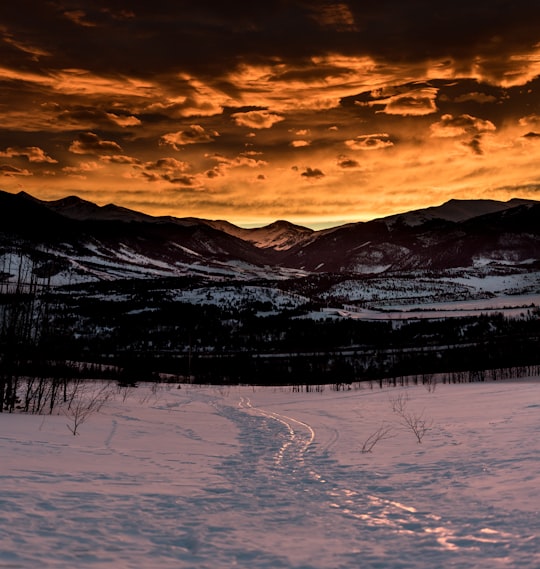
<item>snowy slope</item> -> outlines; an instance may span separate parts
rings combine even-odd
[[[254,569],[361,569],[506,568],[537,569],[540,565],[540,493],[538,483],[540,379],[467,384],[383,388],[367,383],[353,386],[352,391],[294,392],[289,388],[165,386],[118,389],[99,414],[91,415],[75,437],[69,432],[70,415],[34,416],[0,414],[0,505],[0,566],[24,569],[115,569],[119,567],[145,569],[228,569],[235,567]],[[427,429],[420,443],[394,410],[401,405],[409,415],[424,419]],[[363,452],[381,428],[387,435],[376,441],[370,452]]]
[[[277,251],[285,251],[298,244],[308,240],[315,232],[308,228],[296,225],[286,221],[280,220],[263,227],[250,229],[242,228],[236,226],[226,221],[212,221],[206,222],[214,227],[223,231],[252,243],[259,248],[268,249],[273,249]]]

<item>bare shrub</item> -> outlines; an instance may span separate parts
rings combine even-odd
[[[63,412],[70,422],[66,424],[67,427],[74,436],[79,434],[79,427],[92,415],[100,411],[105,403],[111,398],[112,392],[108,383],[99,387],[94,384],[88,384],[80,382],[74,382],[68,405]]]
[[[419,413],[412,411],[414,412],[406,412],[401,415],[402,423],[403,425],[413,432],[419,444],[421,443],[424,436],[432,426],[432,420],[424,418],[424,411]]]
[[[150,390],[143,390],[140,398],[139,399],[139,404],[144,405],[148,403],[152,400],[154,404],[157,404],[163,395],[164,390],[170,391],[170,384],[163,384],[159,382],[153,382],[150,386]]]
[[[407,392],[401,392],[398,396],[390,397],[390,401],[391,407],[393,412],[399,415],[404,412],[409,399]]]
[[[395,413],[400,417],[401,424],[415,435],[418,443],[421,444],[425,435],[432,426],[432,419],[427,419],[424,415],[424,411],[420,412],[412,411],[408,409],[409,398],[407,393],[401,393],[401,394],[390,399],[392,410]]]
[[[422,379],[423,383],[423,384],[429,393],[431,393],[435,392],[437,385],[437,377],[433,374],[424,374]]]
[[[383,423],[377,430],[370,434],[364,442],[361,451],[363,453],[371,453],[376,444],[381,441],[387,439],[394,437],[395,435],[393,426],[387,423]]]
[[[123,403],[129,398],[134,391],[136,387],[136,385],[130,383],[124,382],[119,382],[117,385],[117,392],[120,396]]]

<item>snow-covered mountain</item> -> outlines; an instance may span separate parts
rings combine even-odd
[[[208,224],[229,234],[240,238],[251,243],[257,247],[264,249],[273,249],[277,251],[285,251],[298,244],[305,242],[310,239],[315,232],[311,229],[293,224],[287,221],[282,220],[278,220],[264,227],[249,229],[238,227],[226,221],[209,221]]]
[[[301,244],[287,252],[284,263],[309,271],[328,272],[381,273],[388,271],[423,270],[442,270],[459,267],[472,267],[489,264],[519,265],[525,263],[532,264],[540,261],[540,203],[517,200],[516,205],[507,207],[501,205],[494,212],[470,217],[462,213],[465,219],[461,221],[446,220],[436,215],[428,215],[424,221],[420,221],[421,214],[412,211],[409,218],[415,221],[411,222],[384,219],[344,226],[321,232],[307,244]],[[459,209],[452,204],[441,206],[442,214],[450,215]],[[483,211],[476,203],[471,206],[471,210]],[[462,211],[466,211],[466,203],[460,203]]]
[[[442,271],[458,267],[475,267],[488,265],[531,266],[540,263],[540,202],[519,199],[502,202],[491,200],[451,200],[443,205],[367,222],[353,223],[317,232],[281,220],[262,228],[244,229],[225,221],[214,221],[194,218],[156,217],[113,205],[100,206],[73,196],[49,202],[24,194],[0,193],[0,271],[13,276],[13,272],[4,268],[12,262],[3,261],[12,249],[22,250],[48,267],[58,281],[94,280],[199,274],[221,279],[288,278],[315,272],[370,274],[421,269]]]

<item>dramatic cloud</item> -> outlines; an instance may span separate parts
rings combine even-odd
[[[41,57],[51,56],[52,54],[45,50],[38,47],[22,41],[15,38],[4,28],[0,27],[0,39],[7,44],[26,54],[30,55],[33,61],[39,61]]]
[[[255,168],[265,166],[268,164],[266,161],[250,157],[250,153],[245,153],[232,159],[226,157],[218,154],[212,156],[208,156],[222,165],[225,165],[229,167],[238,167],[245,166],[251,168]]]
[[[481,144],[481,136],[479,135],[475,135],[470,141],[462,143],[464,147],[470,148],[474,154],[479,155],[483,155],[483,150]]]
[[[25,157],[29,162],[42,163],[55,163],[59,162],[49,156],[39,147],[9,147],[4,151],[0,151],[0,157],[5,157],[9,158],[18,157]]]
[[[43,199],[57,199],[73,192],[101,203],[114,202],[155,214],[179,214],[263,224],[282,217],[301,223],[358,220],[440,203],[451,198],[504,198],[537,196],[540,120],[540,30],[540,4],[524,0],[506,2],[458,0],[433,6],[424,0],[363,2],[340,0],[270,0],[264,3],[240,3],[206,0],[196,2],[55,0],[26,3],[3,2],[0,8],[0,86],[2,118],[0,144],[2,187],[14,193],[23,189]]]
[[[372,106],[381,110],[377,111],[392,115],[415,116],[421,116],[431,114],[437,112],[437,107],[435,102],[438,92],[437,88],[422,88],[406,90],[393,88],[377,90],[371,93],[372,100],[365,102],[356,101],[357,105]]]
[[[139,126],[143,123],[136,117],[128,114],[117,114],[93,108],[78,108],[80,109],[65,110],[59,113],[58,120],[63,122],[67,125],[72,125],[79,128],[87,125],[91,127],[98,125],[110,126],[115,125],[123,128]]]
[[[124,155],[111,155],[109,156],[101,156],[100,159],[105,162],[113,164],[126,164],[137,165],[142,164],[140,160],[136,158]]]
[[[4,165],[0,165],[0,173],[4,176],[9,176],[7,177],[16,176],[31,176],[32,174],[30,171],[3,164]]]
[[[76,140],[72,142],[69,148],[69,151],[75,154],[96,154],[117,153],[122,151],[121,147],[116,142],[107,140],[102,140],[97,134],[90,132],[89,132],[79,134]]]
[[[528,127],[536,127],[536,126],[540,127],[540,115],[535,114],[531,114],[531,115],[526,116],[519,119],[519,123],[521,126]]]
[[[270,128],[275,124],[285,119],[283,117],[265,110],[255,111],[251,111],[232,114],[232,117],[235,121],[237,125],[257,129],[265,129]]]
[[[377,134],[370,134],[357,136],[355,139],[346,140],[344,144],[352,150],[377,150],[390,147],[394,144],[387,133],[379,133]]]
[[[172,147],[176,150],[180,150],[181,147],[186,145],[193,144],[209,143],[214,141],[219,134],[217,131],[208,132],[201,126],[193,123],[188,129],[181,131],[166,134],[161,137],[160,143],[164,145],[168,145]]]
[[[190,186],[195,183],[195,178],[187,173],[192,169],[192,165],[186,162],[170,157],[166,157],[153,161],[147,162],[139,167],[142,173],[143,178],[150,182],[158,182],[165,181],[172,184],[186,185]]]
[[[92,173],[103,168],[103,165],[98,163],[99,162],[92,161],[88,162],[81,162],[76,166],[67,166],[62,169],[65,173],[72,176],[76,176],[85,179],[87,178],[87,174]]]
[[[486,132],[495,131],[496,127],[491,121],[482,119],[465,114],[455,117],[449,114],[446,114],[441,117],[441,120],[431,125],[432,135],[436,137],[455,137]]]

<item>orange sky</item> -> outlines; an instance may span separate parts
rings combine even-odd
[[[0,188],[12,192],[24,190],[41,199],[55,199],[74,194],[102,205],[110,202],[155,215],[193,216],[226,220],[243,225],[262,225],[280,218],[314,227],[358,221],[441,203],[451,198],[537,198],[540,185],[540,27],[540,4],[528,1],[459,0],[445,5],[424,0],[363,2],[281,0],[245,5],[219,1],[116,0],[112,1],[24,0],[0,7]]]

